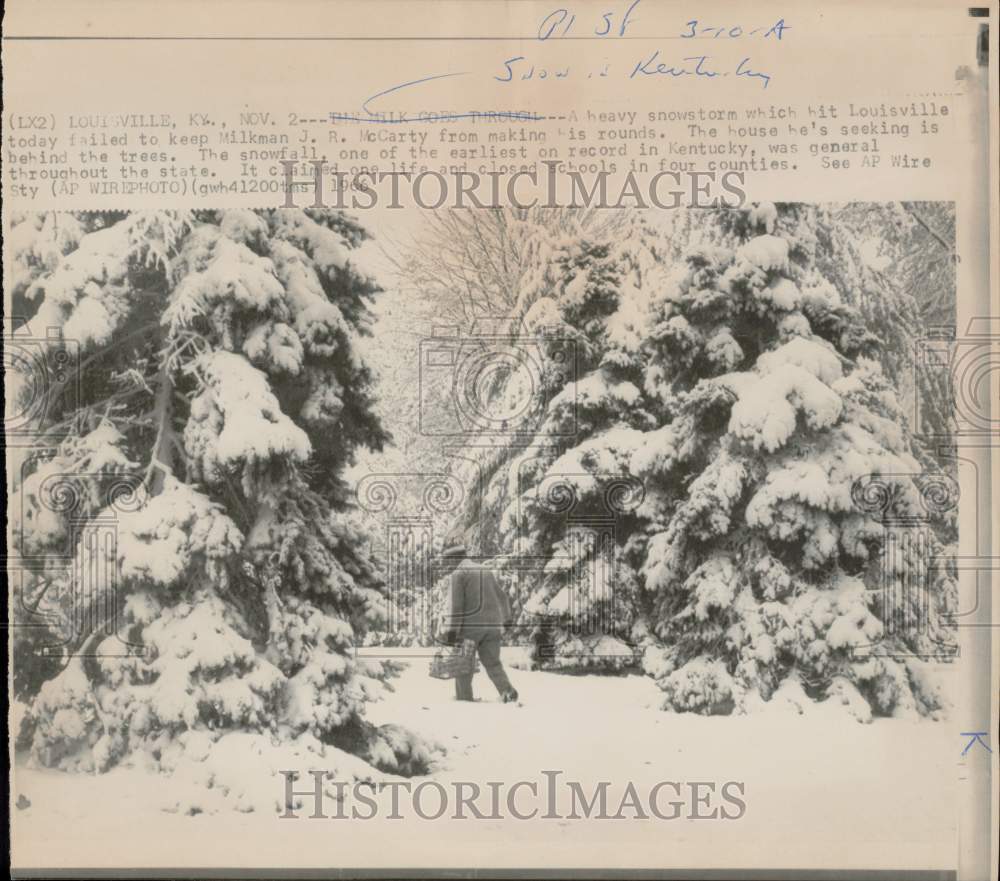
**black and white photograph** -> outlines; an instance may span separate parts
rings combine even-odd
[[[335,209],[52,213],[17,216],[8,235],[14,313],[25,318],[7,346],[8,437],[31,430],[47,444],[8,449],[13,549],[24,563],[13,584],[13,726],[21,822],[72,826],[75,834],[143,812],[176,835],[291,820],[354,812],[375,828],[393,811],[429,818],[469,815],[510,823],[522,815],[761,822],[772,799],[842,798],[854,807],[832,823],[866,822],[873,837],[904,825],[908,836],[953,821],[920,794],[951,769],[925,759],[948,727],[955,640],[956,463],[944,443],[952,429],[955,268],[953,204],[909,203],[780,204],[662,213],[568,209],[446,211],[380,232]],[[892,815],[864,811],[887,774],[902,788]],[[795,789],[761,771],[794,766]],[[572,842],[575,824],[560,822],[545,833]],[[852,763],[816,761],[816,742]]]
[[[820,7],[665,0],[294,0],[161,0],[12,0],[3,21],[2,215],[10,876],[19,879],[594,879],[790,881],[996,881],[998,812],[997,409],[1000,404],[997,61],[989,46],[998,10],[943,0],[835,0]]]

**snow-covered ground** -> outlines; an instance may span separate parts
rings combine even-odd
[[[862,725],[838,708],[818,706],[803,714],[773,710],[741,718],[667,714],[657,709],[661,694],[647,677],[571,676],[511,669],[523,705],[501,705],[484,674],[475,678],[481,702],[466,705],[451,700],[451,684],[427,678],[425,659],[412,660],[387,698],[370,710],[374,722],[399,722],[447,747],[447,756],[431,778],[452,789],[454,782],[535,781],[544,790],[544,771],[559,771],[589,792],[600,780],[610,781],[612,814],[629,780],[643,798],[658,781],[743,781],[746,812],[739,820],[643,819],[419,819],[317,819],[279,819],[275,810],[220,810],[188,816],[178,806],[199,799],[185,780],[125,767],[94,776],[15,767],[13,799],[30,805],[13,810],[14,866],[263,866],[267,867],[460,866],[667,867],[765,865],[790,867],[835,866],[858,868],[951,868],[955,859],[955,784],[959,746],[955,726],[947,722],[884,720]],[[285,783],[274,769],[243,755],[241,773],[280,800]]]

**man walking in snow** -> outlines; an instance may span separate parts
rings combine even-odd
[[[509,600],[492,572],[477,566],[467,558],[464,538],[461,533],[452,533],[447,539],[442,553],[449,563],[457,565],[451,575],[445,630],[442,635],[443,641],[451,646],[467,640],[473,645],[483,666],[504,702],[517,702],[518,694],[512,685],[501,663],[500,654],[503,629],[511,623],[512,618]],[[455,678],[457,700],[474,701],[471,675]]]

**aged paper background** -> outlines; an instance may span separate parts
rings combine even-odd
[[[238,188],[212,193],[210,181],[240,179],[238,161],[223,161],[217,132],[224,123],[251,128],[284,132],[326,151],[363,149],[346,123],[345,142],[330,144],[328,113],[361,114],[366,99],[400,84],[457,72],[381,99],[369,109],[469,111],[516,110],[543,115],[550,146],[569,146],[570,113],[736,110],[737,121],[697,121],[705,128],[777,126],[780,136],[716,136],[760,150],[776,140],[800,145],[788,168],[746,172],[745,187],[751,201],[955,200],[958,214],[958,326],[997,312],[995,232],[984,221],[996,218],[996,58],[988,71],[976,64],[977,19],[960,2],[844,2],[820,5],[640,3],[622,36],[616,32],[629,3],[577,0],[564,4],[578,22],[568,37],[538,41],[539,27],[555,6],[536,2],[228,2],[16,2],[9,2],[4,22],[4,211],[276,205],[281,195]],[[602,823],[555,828],[544,822],[351,824],[263,821],[236,815],[204,836],[197,819],[164,814],[162,822],[129,823],[127,814],[97,802],[84,832],[54,813],[45,823],[13,810],[13,861],[17,867],[130,866],[408,867],[784,867],[959,869],[961,877],[977,878],[997,861],[986,846],[996,828],[996,754],[961,763],[962,731],[994,729],[996,714],[996,614],[984,598],[978,627],[963,630],[953,719],[926,725],[926,765],[906,768],[893,761],[893,728],[857,740],[865,768],[884,763],[885,777],[857,781],[851,771],[859,757],[850,744],[801,743],[779,727],[760,735],[789,740],[787,762],[734,768],[720,736],[717,767],[685,770],[716,779],[746,779],[750,810],[740,823],[661,829],[655,825]],[[99,191],[12,179],[11,168],[34,146],[10,147],[7,137],[68,136],[67,120],[116,114],[171,115],[173,136],[195,138],[168,148],[174,163],[129,161],[132,170],[180,163],[197,169],[175,192]],[[687,52],[685,35],[693,17],[706,24],[765,29],[783,18],[789,27],[781,39],[753,43],[753,68],[770,76],[765,90],[758,79],[627,76],[656,50],[672,62]],[[950,114],[913,118],[906,141],[888,139],[880,166],[825,167],[808,145],[840,138],[788,132],[788,126],[872,122],[844,116],[850,104],[946,106]],[[988,479],[971,486],[963,472],[963,554],[995,558],[997,541]],[[420,211],[396,212],[381,206],[358,214],[373,228],[420,226]],[[809,780],[812,765],[842,767],[843,792],[814,791]],[[691,135],[686,122],[661,122],[657,130],[686,142],[712,141],[708,134]],[[710,49],[729,71],[745,52],[735,39]],[[796,117],[748,121],[744,111],[754,108],[794,108]],[[915,775],[922,778],[920,801],[900,803],[894,792]],[[988,475],[996,450],[987,442],[966,453]],[[594,35],[608,11],[614,26],[606,39]],[[892,166],[889,153],[913,157],[915,167]],[[540,69],[573,69],[566,77],[540,77]],[[808,111],[838,107],[836,121]],[[441,129],[425,123],[429,148]],[[345,160],[346,165],[375,163],[377,146],[366,160]],[[592,755],[593,772],[600,779],[601,755]],[[920,128],[921,119],[939,126],[934,134]],[[517,75],[502,83],[514,57]],[[114,155],[114,145],[85,148]],[[147,150],[131,138],[128,151]]]

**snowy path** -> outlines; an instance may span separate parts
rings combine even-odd
[[[425,662],[417,660],[398,679],[395,692],[371,710],[372,720],[400,722],[448,747],[447,766],[432,778],[444,783],[528,780],[544,785],[543,770],[558,770],[590,789],[600,780],[611,781],[613,812],[629,779],[642,794],[659,781],[745,781],[746,813],[740,820],[498,820],[281,820],[265,811],[243,814],[230,811],[189,817],[159,809],[171,781],[125,768],[94,777],[18,768],[16,793],[25,793],[32,806],[14,811],[16,866],[101,864],[113,854],[127,865],[239,865],[349,867],[369,864],[451,866],[636,866],[748,865],[760,859],[790,868],[821,864],[902,868],[884,861],[886,852],[906,845],[914,867],[943,869],[954,861],[954,782],[959,748],[951,723],[880,720],[868,726],[821,708],[804,716],[788,714],[733,718],[678,716],[657,711],[658,693],[649,679],[584,677],[511,670],[524,706],[499,704],[485,675],[477,676],[479,703],[462,705],[451,700],[451,684],[428,679]]]

